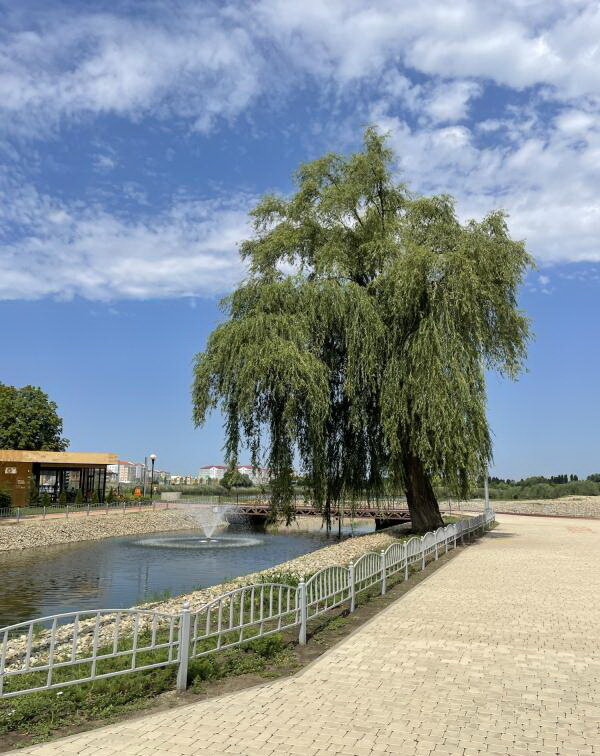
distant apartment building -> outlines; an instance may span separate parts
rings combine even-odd
[[[116,464],[107,465],[107,481],[114,485],[116,484],[129,483],[133,483],[134,481],[135,466],[131,463],[123,461],[120,461]]]
[[[268,482],[270,477],[268,468],[255,468],[249,465],[238,465],[237,469],[240,474],[248,476],[254,485],[260,485]],[[223,477],[229,467],[222,465],[207,465],[200,468],[199,475],[199,479],[206,482],[219,482]]]
[[[197,485],[199,481],[197,477],[192,476],[188,475],[187,476],[179,475],[171,475],[170,482],[173,485]]]
[[[144,478],[144,463],[133,463],[134,471],[134,481],[142,481]]]

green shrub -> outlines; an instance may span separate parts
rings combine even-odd
[[[83,503],[83,494],[81,489],[79,488],[76,493],[75,500],[75,504],[78,505],[82,505]]]
[[[244,648],[249,650],[257,654],[263,658],[268,659],[274,657],[284,649],[285,645],[281,634],[275,634],[260,638],[259,638],[249,642]]]
[[[12,497],[9,491],[4,489],[0,489],[0,508],[8,508],[12,506]]]
[[[66,505],[67,503],[67,493],[65,489],[63,489],[60,493],[58,500],[58,503],[62,505]]]

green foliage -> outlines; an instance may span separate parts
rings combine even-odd
[[[348,158],[333,154],[301,166],[296,174],[297,192],[290,200],[266,196],[253,211],[254,236],[240,247],[251,275],[224,303],[228,319],[212,333],[204,353],[197,356],[193,394],[195,423],[201,426],[210,411],[219,406],[225,417],[227,459],[234,464],[242,441],[250,447],[253,464],[258,465],[268,437],[267,463],[272,472],[272,517],[292,518],[293,464],[296,453],[306,473],[312,499],[329,523],[332,507],[344,496],[359,491],[377,497],[383,490],[386,476],[406,488],[413,518],[433,502],[420,526],[442,524],[429,480],[437,476],[454,491],[465,495],[492,455],[485,409],[484,369],[496,369],[511,377],[519,372],[528,336],[528,321],[516,308],[516,290],[531,260],[522,244],[509,238],[504,214],[493,211],[480,222],[459,223],[450,196],[414,197],[392,179],[392,154],[375,130],[366,129],[363,151]],[[282,273],[282,266],[294,267],[294,273]]]
[[[285,644],[281,634],[275,634],[251,641],[242,646],[221,653],[204,656],[190,661],[188,679],[192,681],[191,690],[198,690],[203,682],[237,675],[260,672],[264,670],[269,662],[277,659],[285,650]]]
[[[8,508],[12,506],[12,497],[10,491],[2,489],[0,489],[0,509],[4,508]]]
[[[41,497],[41,505],[45,507],[46,507],[50,506],[51,502],[51,500],[48,492],[46,491],[45,490]]]
[[[78,505],[82,505],[83,503],[83,494],[82,489],[78,488],[76,493],[75,500],[75,504]]]
[[[40,502],[40,498],[39,489],[36,483],[34,475],[30,475],[29,480],[29,506],[37,506]]]
[[[600,495],[600,483],[589,479],[584,481],[575,480],[567,483],[554,483],[541,482],[531,483],[531,478],[523,481],[508,483],[500,483],[489,486],[489,495],[491,500],[512,500],[551,499],[569,496],[591,496]],[[475,491],[476,497],[483,498],[483,489],[481,488]]]
[[[99,502],[98,492],[97,489],[93,489],[93,490],[91,494],[91,503],[94,504],[100,503]]]
[[[39,388],[30,385],[18,388],[0,383],[0,449],[29,450],[64,451],[70,442],[62,436],[63,423],[57,412],[57,405]]]
[[[229,469],[225,473],[221,481],[221,485],[228,490],[233,487],[238,488],[252,488],[252,482],[248,476],[239,472],[235,467],[230,465]]]
[[[116,502],[117,498],[113,487],[111,486],[108,493],[106,498],[106,502],[109,504]]]
[[[60,493],[58,499],[58,503],[64,506],[67,502],[67,493],[65,489],[63,489]]]

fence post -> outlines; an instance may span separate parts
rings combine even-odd
[[[177,693],[185,692],[187,688],[188,662],[189,658],[190,633],[191,619],[189,602],[185,601],[180,615],[179,632],[179,665],[177,675]]]
[[[425,550],[424,541],[424,537],[425,536],[421,537],[421,548],[422,566],[422,570],[426,569],[425,568]]]
[[[445,552],[447,555],[448,551],[448,539],[449,537],[447,533],[446,529],[444,530],[445,534],[444,542],[445,546]]]
[[[351,613],[355,611],[355,568],[354,563],[350,563],[348,568],[349,572],[350,592],[350,611]]]
[[[386,572],[386,562],[385,551],[382,549],[380,553],[381,561],[381,571],[382,575],[381,580],[382,585],[381,588],[381,593],[383,596],[386,592],[387,587]]]
[[[90,504],[88,501],[87,508],[87,516],[91,515],[90,514]]]
[[[299,645],[306,645],[307,635],[307,598],[306,585],[303,579],[298,584],[298,597],[300,616]]]
[[[17,523],[20,522],[20,512],[21,508],[19,507],[17,507]]]
[[[438,535],[437,530],[434,535],[435,539],[435,559],[437,562],[438,558]]]
[[[152,509],[154,512],[156,508],[155,503],[154,501],[151,502]]]
[[[67,503],[66,508],[66,518],[68,518],[69,514],[69,506]]]
[[[408,580],[409,574],[408,552],[406,543],[405,542],[404,547],[405,566],[404,571],[404,580]]]
[[[47,519],[46,518],[46,506],[44,506],[43,509],[43,520]]]

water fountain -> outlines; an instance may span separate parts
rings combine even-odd
[[[164,548],[188,549],[227,548],[250,546],[262,543],[261,539],[254,537],[235,535],[220,535],[219,533],[227,524],[226,514],[235,506],[231,504],[216,504],[199,499],[193,500],[178,500],[172,502],[170,506],[191,515],[202,532],[204,536],[165,536],[142,539],[137,545]]]

